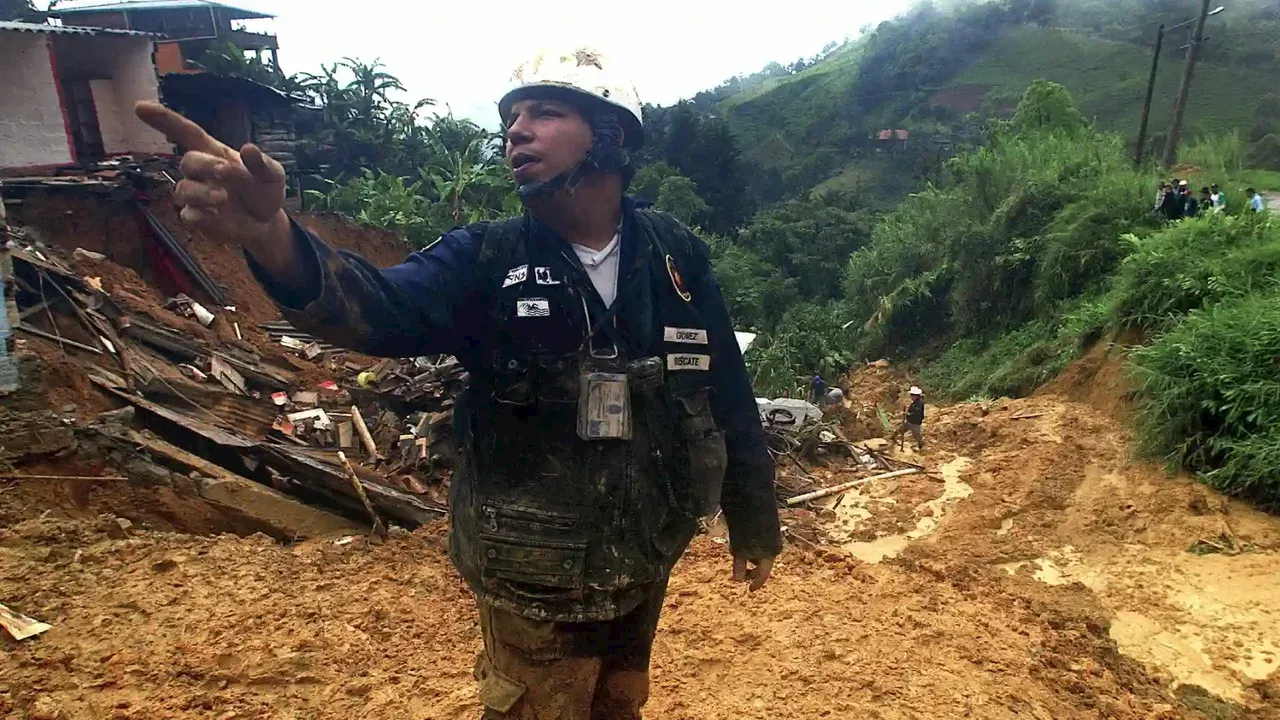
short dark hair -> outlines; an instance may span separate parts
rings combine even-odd
[[[1249,194],[1256,194],[1256,189],[1252,187],[1250,187],[1245,191]]]
[[[1203,187],[1202,186],[1201,191],[1203,194],[1207,194],[1211,192],[1210,191],[1208,187]]]

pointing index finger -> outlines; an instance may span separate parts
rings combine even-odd
[[[141,101],[136,104],[135,113],[139,119],[154,129],[162,133],[172,142],[176,143],[186,150],[194,150],[216,155],[220,157],[229,157],[229,148],[211,136],[197,124],[159,103],[151,101]]]

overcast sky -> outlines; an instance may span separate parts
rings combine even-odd
[[[808,0],[747,2],[726,0],[650,0],[636,3],[571,0],[544,2],[496,0],[224,0],[227,4],[276,15],[277,19],[254,24],[251,29],[270,29],[279,36],[281,65],[286,72],[315,71],[322,64],[348,57],[369,61],[378,58],[406,85],[411,99],[430,97],[459,115],[492,127],[496,125],[496,104],[515,67],[545,44],[592,44],[631,71],[642,101],[665,105],[715,86],[732,75],[755,72],[770,61],[789,62],[816,54],[828,42],[857,36],[860,27],[894,17],[911,4],[910,0]],[[103,0],[63,1],[62,7],[99,3]]]

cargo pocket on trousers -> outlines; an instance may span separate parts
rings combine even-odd
[[[481,653],[474,670],[474,675],[479,687],[480,699],[485,708],[506,715],[513,710],[527,691],[526,686],[506,676],[492,666],[485,653]]]

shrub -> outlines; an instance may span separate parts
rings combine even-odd
[[[957,342],[921,372],[921,380],[935,390],[944,399],[959,401],[972,397],[1023,396],[1053,378],[1078,356],[1080,347],[1078,339],[1063,331],[1063,325],[1056,321],[1035,320],[1000,336],[988,343],[971,338]]]
[[[1256,293],[1200,311],[1194,311],[1154,343],[1131,354],[1132,377],[1139,400],[1136,417],[1142,451],[1200,474],[1206,481],[1225,492],[1280,504],[1280,374],[1276,373],[1280,355],[1280,292]]]
[[[1123,261],[1116,282],[1116,318],[1119,324],[1157,331],[1170,326],[1172,321],[1192,310],[1275,286],[1280,268],[1280,227],[1265,218],[1250,214],[1231,216],[1212,214],[1184,220],[1146,238],[1129,235],[1127,241],[1135,251]]]

